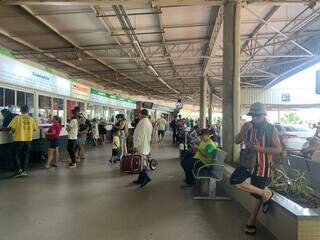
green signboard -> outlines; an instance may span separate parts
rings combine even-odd
[[[93,88],[91,88],[91,99],[94,101],[101,103],[117,106],[120,106],[130,108],[135,108],[136,106],[136,102],[132,100],[128,99],[115,95],[106,93]]]

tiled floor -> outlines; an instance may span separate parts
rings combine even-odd
[[[9,179],[0,181],[0,240],[6,240],[127,240],[131,239],[144,240],[220,240],[224,239],[233,240],[251,239],[264,240],[274,240],[273,236],[259,224],[257,236],[246,236],[243,232],[248,213],[234,201],[224,202],[194,201],[190,190],[181,190],[179,187],[182,182],[183,176],[179,165],[177,149],[167,145],[163,145],[153,148],[153,156],[159,160],[159,169],[150,173],[153,180],[145,189],[140,189],[130,183],[137,176],[120,174],[119,167],[105,165],[110,153],[110,146],[98,147],[88,153],[84,165],[75,169],[68,169],[61,165],[58,169],[42,170],[33,171],[28,178],[20,179]]]

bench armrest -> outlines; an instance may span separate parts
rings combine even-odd
[[[199,160],[195,162],[193,166],[192,172],[194,172],[196,169],[197,164],[201,161]]]
[[[210,174],[214,175],[212,177],[212,178],[216,178],[218,180],[222,180],[223,178],[223,173],[224,165],[220,164],[216,164],[212,163],[214,164],[207,164],[199,168],[197,174],[196,173],[196,178],[201,178],[201,172],[203,172],[205,170],[209,170]]]

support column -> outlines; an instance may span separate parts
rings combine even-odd
[[[206,98],[207,84],[207,80],[204,76],[200,81],[200,120],[199,124],[200,128],[205,128],[206,126]]]
[[[208,118],[209,124],[211,127],[212,123],[212,119],[213,105],[213,95],[210,91],[209,97],[208,110]]]
[[[228,153],[227,157],[227,161],[231,162],[234,161],[239,161],[240,148],[234,144],[234,138],[240,129],[240,15],[241,7],[239,2],[227,2],[224,7],[224,16],[223,39],[223,59],[224,63],[223,70],[223,80],[224,82],[223,89],[223,148]]]

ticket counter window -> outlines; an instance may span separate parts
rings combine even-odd
[[[52,110],[53,116],[59,116],[61,120],[61,122],[63,125],[65,121],[64,120],[64,100],[59,98],[53,98],[53,103],[52,107],[53,111]]]
[[[126,114],[126,116],[125,116],[128,123],[129,128],[130,127],[132,122],[134,121],[134,110],[131,110],[127,109]]]
[[[115,109],[111,108],[110,109],[110,116],[107,120],[108,123],[114,123],[115,121]]]
[[[12,111],[13,113],[15,110],[15,90],[9,89],[4,89],[5,103],[4,107]]]
[[[103,114],[102,119],[103,117],[106,121],[107,122],[111,122],[110,117],[110,108],[106,106],[103,106]]]
[[[4,89],[2,88],[0,88],[0,112],[3,108],[4,110]],[[1,113],[0,114],[0,127],[4,126],[3,125],[3,117]]]
[[[30,93],[26,93],[26,104],[29,108],[29,114],[32,116],[34,116],[34,94]]]
[[[95,105],[95,113],[93,117],[97,119],[103,118],[103,107],[99,105]]]
[[[90,104],[88,104],[87,106],[86,115],[87,113],[87,118],[89,119],[93,119],[95,115],[94,105]]]
[[[80,108],[80,112],[85,113],[85,104],[82,102],[75,101],[69,100],[67,100],[67,119],[69,119],[69,121],[72,117],[72,110],[76,107],[78,106]]]
[[[4,89],[2,88],[0,88],[0,108],[3,108],[4,106]]]
[[[33,116],[34,110],[34,94],[30,93],[23,92],[21,91],[17,91],[17,100],[15,113],[20,114],[20,110],[21,106],[26,105],[29,107],[29,115],[32,116]]]
[[[50,97],[39,95],[38,113],[39,125],[46,125],[51,123],[52,115],[52,98]]]

